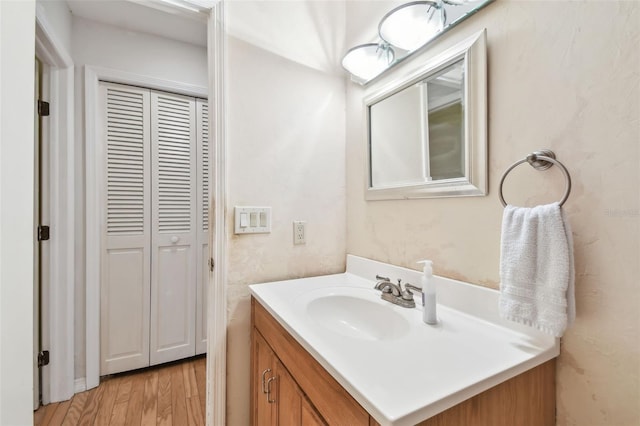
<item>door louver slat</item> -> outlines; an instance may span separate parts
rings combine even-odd
[[[144,99],[141,93],[125,92],[108,87],[107,92],[106,124],[107,154],[107,234],[142,234],[144,230],[144,185]],[[127,208],[123,209],[122,204],[126,204]]]
[[[200,118],[202,133],[201,143],[202,149],[202,184],[203,182],[202,191],[202,226],[204,231],[208,231],[208,219],[209,197],[209,147],[208,128],[209,124],[208,117],[208,104],[203,102],[202,109],[202,113]]]
[[[158,96],[157,113],[158,124],[157,129],[158,168],[157,172],[158,186],[158,231],[162,232],[183,231],[189,231],[191,226],[191,182],[192,176],[190,152],[191,152],[190,141],[192,137],[190,123],[190,108],[188,100],[172,99],[162,96]]]

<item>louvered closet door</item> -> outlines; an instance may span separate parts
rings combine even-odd
[[[151,321],[150,360],[153,365],[195,355],[196,258],[198,250],[196,235],[196,134],[195,103],[194,98],[151,91],[152,151],[152,225],[151,292]]]
[[[197,159],[198,163],[197,218],[197,245],[198,249],[196,313],[196,354],[206,353],[207,329],[207,290],[209,279],[209,270],[208,266],[209,252],[208,240],[209,236],[208,228],[209,212],[209,187],[210,167],[208,105],[207,100],[197,99],[196,103],[197,123]]]
[[[101,124],[104,136],[100,146],[106,159],[104,166],[104,185],[102,237],[100,328],[101,332],[101,375],[109,374],[149,366],[150,252],[150,168],[149,91],[132,87],[100,83]]]

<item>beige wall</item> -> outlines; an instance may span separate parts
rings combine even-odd
[[[249,425],[249,384],[250,312],[248,284],[344,271],[346,237],[345,152],[344,75],[329,75],[300,64],[233,37],[228,37],[227,80],[228,208],[227,217],[229,241],[228,259],[228,292],[227,425]],[[233,207],[237,206],[272,206],[272,230],[271,234],[233,235]],[[306,220],[306,245],[293,246],[293,220]]]
[[[566,207],[575,238],[577,321],[563,338],[557,378],[558,425],[640,425],[640,310],[638,281],[640,225],[639,159],[640,131],[640,2],[497,1],[444,36],[427,50],[436,52],[485,27],[488,35],[489,91],[489,196],[470,198],[366,202],[363,195],[366,157],[362,117],[363,88],[349,83],[347,93],[347,252],[415,269],[417,259],[433,258],[435,273],[495,288],[499,286],[499,245],[502,208],[497,196],[499,177],[510,164],[536,149],[550,147],[571,172],[574,186]],[[523,165],[511,174],[505,185],[505,198],[513,204],[528,205],[560,199],[564,187],[559,171],[537,172]],[[363,41],[364,15],[376,21],[387,8],[380,2],[347,2],[347,40],[350,45]]]

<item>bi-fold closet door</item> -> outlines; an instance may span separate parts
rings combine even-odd
[[[141,88],[101,82],[100,99],[103,133],[103,150],[105,154],[103,229],[101,300],[101,375],[145,367],[195,355],[206,351],[206,284],[208,280],[208,121],[206,100]]]

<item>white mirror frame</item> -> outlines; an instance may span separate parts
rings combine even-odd
[[[404,67],[400,67],[390,72],[391,82],[381,88],[371,87],[367,90],[363,101],[366,130],[365,134],[367,150],[367,170],[365,188],[365,200],[411,199],[445,197],[486,196],[488,187],[487,166],[487,85],[486,28],[483,30],[424,62],[424,54],[411,58]],[[374,104],[434,74],[460,60],[464,60],[464,92],[465,106],[464,111],[465,177],[448,179],[416,184],[381,187],[371,187],[371,174],[370,120],[369,107]]]

